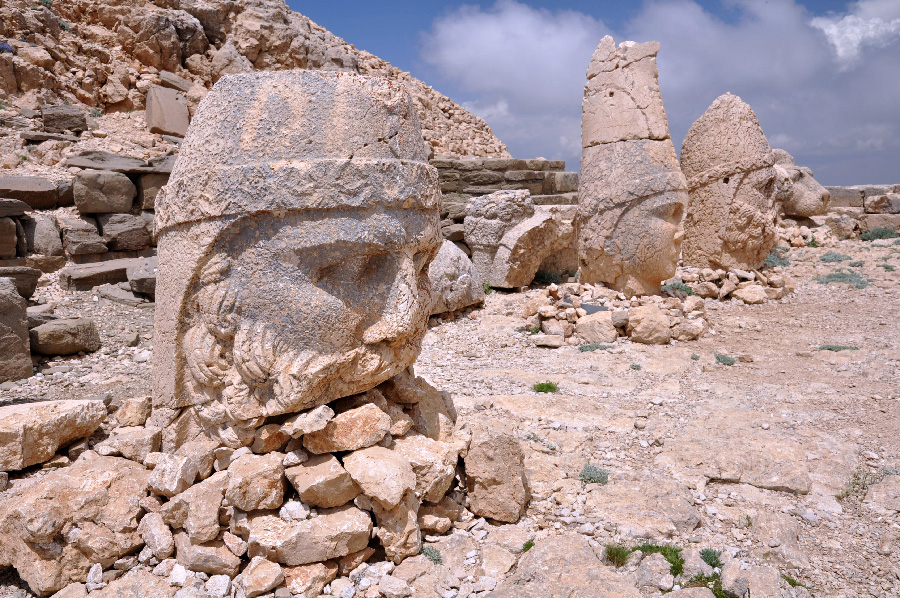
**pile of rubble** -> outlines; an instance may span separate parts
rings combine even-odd
[[[578,346],[602,345],[616,342],[621,337],[645,344],[666,344],[672,340],[681,341],[695,340],[704,334],[709,328],[703,299],[695,296],[672,297],[650,296],[626,298],[624,294],[602,286],[569,282],[558,285],[552,283],[544,289],[537,289],[527,292],[523,315],[526,319],[526,329],[534,334],[532,338],[538,346],[559,347],[565,344]]]
[[[743,270],[735,268],[728,271],[721,269],[682,267],[674,278],[666,282],[677,294],[679,288],[702,298],[712,298],[723,300],[730,298],[736,299],[748,304],[759,304],[783,298],[793,291],[793,283],[784,274],[782,266],[775,265],[762,272],[758,270]]]

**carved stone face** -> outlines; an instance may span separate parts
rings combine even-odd
[[[828,213],[830,194],[822,185],[815,180],[812,172],[809,168],[796,166],[788,155],[789,160],[779,161],[775,165],[776,177],[776,199],[780,203],[783,214],[787,216],[806,218],[817,215],[822,215]]]
[[[228,227],[211,252],[215,257],[202,266],[188,309],[189,330],[184,340],[193,391],[224,398],[197,411],[207,424],[248,422],[263,416],[298,411],[371,388],[409,366],[417,357],[430,305],[430,287],[427,276],[428,266],[440,246],[437,211],[402,209],[361,210],[351,209],[292,212],[278,216],[269,214],[246,218]]]
[[[762,263],[774,244],[776,235],[775,224],[775,214],[773,208],[775,171],[773,167],[766,167],[743,173],[739,173],[723,179],[722,184],[727,186],[727,191],[733,198],[729,208],[728,225],[723,232],[722,265],[728,267],[737,267],[749,258],[751,263]]]

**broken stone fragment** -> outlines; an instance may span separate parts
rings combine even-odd
[[[164,560],[173,554],[175,547],[173,534],[159,513],[148,513],[142,518],[138,528],[138,532],[145,544],[152,552],[155,557],[160,560]]]
[[[406,493],[416,488],[416,476],[408,460],[401,453],[378,446],[356,451],[344,457],[344,467],[356,483],[361,487],[364,494],[378,502],[385,509],[392,509],[400,503]]]
[[[264,455],[246,455],[231,463],[228,469],[229,476],[225,494],[225,504],[233,506],[243,511],[251,511],[263,509],[276,509],[282,505],[285,488],[283,454],[274,452]]]
[[[385,509],[377,502],[373,503],[377,524],[376,533],[384,548],[386,556],[395,563],[399,563],[406,558],[418,554],[421,550],[422,544],[417,512],[420,505],[420,501],[413,492],[408,492],[398,505],[390,509]]]
[[[57,450],[75,440],[90,436],[100,425],[106,417],[106,408],[101,400],[72,400],[68,401],[50,401],[0,407],[0,471],[14,471],[43,462],[53,457]]]
[[[181,532],[175,535],[176,554],[177,562],[190,571],[198,571],[211,575],[222,574],[232,576],[236,575],[241,564],[241,560],[230,551],[221,540],[200,544],[192,543],[187,533]]]
[[[97,327],[92,319],[83,317],[76,318],[55,320],[29,330],[31,348],[33,352],[48,356],[69,355],[81,352],[93,352],[100,348],[101,342]]]
[[[286,476],[298,493],[302,501],[312,506],[323,507],[335,507],[343,505],[353,500],[361,490],[351,477],[332,454],[312,456],[308,461],[285,471]]]
[[[287,589],[295,596],[306,598],[318,598],[325,586],[336,578],[338,571],[338,566],[332,561],[327,561],[323,563],[315,563],[294,567],[287,567],[283,569]]]
[[[298,414],[287,419],[282,426],[282,430],[287,434],[293,438],[298,438],[303,435],[308,434],[322,430],[335,415],[333,410],[328,405],[322,405],[306,412]]]
[[[153,453],[147,458],[153,458],[156,463],[149,480],[150,487],[153,492],[162,496],[171,497],[182,492],[191,486],[197,478],[197,463],[189,457],[162,453]]]
[[[632,341],[645,344],[667,344],[670,340],[671,336],[669,316],[654,304],[633,307],[628,310],[627,334]]]
[[[242,572],[235,580],[235,586],[248,598],[253,598],[269,591],[281,584],[285,578],[282,568],[278,564],[261,557],[254,557]]]
[[[440,501],[449,489],[454,477],[457,462],[458,450],[448,443],[433,440],[425,436],[419,435],[413,435],[394,439],[390,449],[405,457],[410,464],[416,476],[416,492],[422,501],[435,502]]]
[[[524,454],[516,437],[479,425],[474,432],[465,460],[466,477],[470,510],[477,515],[504,522],[515,523],[524,514],[530,495],[524,464]]]
[[[116,413],[116,419],[121,426],[143,426],[150,414],[151,404],[149,397],[138,397],[128,399],[123,402]]]
[[[372,529],[372,521],[370,515],[350,504],[336,509],[324,509],[314,518],[302,521],[286,522],[276,515],[260,514],[251,516],[249,522],[249,551],[251,555],[258,555],[288,566],[296,566],[325,561],[363,550],[368,544]]]
[[[106,456],[120,455],[126,458],[143,464],[150,453],[159,451],[161,440],[161,430],[157,428],[138,426],[132,427],[123,427],[115,429],[108,439],[95,445],[94,449],[98,454]]]
[[[219,472],[208,479],[192,486],[183,492],[172,497],[162,508],[160,513],[167,524],[175,528],[184,528],[193,543],[198,544],[211,541],[218,537],[220,530],[220,515],[219,510],[222,504],[226,484],[229,477],[229,472]]]
[[[358,408],[347,411],[338,415],[328,422],[322,430],[308,434],[303,437],[304,448],[315,454],[354,450],[374,445],[384,438],[390,429],[392,422],[390,416],[373,404],[367,404]]]

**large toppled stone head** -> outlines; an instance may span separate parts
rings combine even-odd
[[[157,292],[154,407],[172,420],[189,411],[201,428],[227,445],[247,444],[252,429],[268,416],[299,411],[372,388],[413,364],[419,352],[430,305],[428,266],[440,246],[439,223],[440,196],[437,171],[429,166],[414,107],[404,88],[387,80],[342,73],[297,71],[244,74],[222,78],[199,106],[168,184],[157,198],[159,273]]]
[[[775,162],[775,173],[776,201],[783,215],[788,217],[807,218],[818,215],[823,215],[828,213],[830,193],[819,183],[815,179],[811,170],[806,167],[797,166],[793,158],[787,151],[780,149],[773,150]]]
[[[774,155],[753,110],[737,96],[726,93],[718,98],[690,128],[682,147],[681,166],[689,185],[690,198],[684,228],[683,259],[686,265],[698,267],[755,269],[759,267],[777,242],[776,228]]]
[[[583,106],[582,137],[582,169],[580,181],[577,226],[580,280],[587,283],[603,283],[631,295],[641,295],[658,292],[661,282],[674,275],[681,248],[681,224],[688,197],[686,183],[669,136],[666,116],[657,80],[656,56],[659,49],[659,42],[640,43],[624,42],[617,47],[608,35],[599,44],[588,67]]]

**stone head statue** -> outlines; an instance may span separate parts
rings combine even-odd
[[[784,216],[802,218],[807,218],[818,215],[825,215],[828,211],[830,194],[823,186],[816,181],[811,170],[806,167],[800,167],[796,165],[793,157],[785,150],[773,149],[775,164],[775,173],[776,201]]]
[[[681,223],[687,201],[687,182],[682,174],[669,134],[666,115],[658,82],[656,57],[661,45],[657,42],[638,43],[627,41],[617,46],[609,35],[598,44],[588,68],[583,103],[582,130],[582,166],[576,222],[581,282],[604,283],[629,295],[658,293],[662,281],[674,275],[681,250]]]
[[[774,156],[753,110],[737,96],[725,94],[718,98],[691,127],[683,144],[681,159],[682,170],[688,181],[690,197],[684,228],[683,259],[686,265],[698,267],[755,269],[759,267],[777,242],[776,228]]]
[[[429,165],[413,105],[402,87],[388,80],[341,73],[296,71],[242,74],[221,79],[198,108],[170,180],[157,201],[159,276],[157,291],[154,410],[165,410],[171,419],[189,414],[206,433],[233,447],[246,443],[264,417],[299,411],[374,387],[411,365],[418,355],[430,305],[428,266],[439,248],[439,184],[436,170]]]

